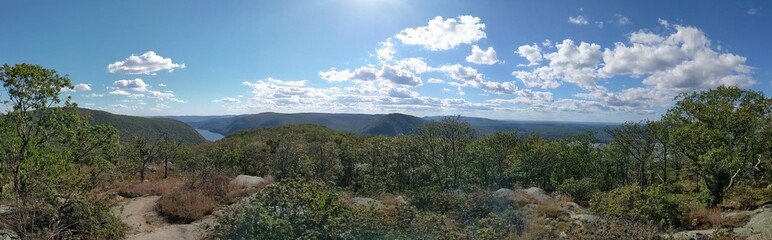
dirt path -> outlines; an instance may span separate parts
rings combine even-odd
[[[206,232],[215,222],[215,217],[211,215],[190,224],[168,224],[162,217],[158,215],[154,209],[160,196],[147,196],[127,199],[119,206],[111,208],[111,212],[130,227],[126,239],[146,239],[150,240],[155,239],[201,239],[205,236]]]

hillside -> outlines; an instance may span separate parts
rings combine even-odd
[[[90,117],[92,124],[109,124],[116,128],[119,132],[122,142],[128,142],[133,135],[138,135],[150,141],[154,141],[160,137],[164,133],[168,135],[171,139],[188,144],[196,144],[206,142],[206,140],[194,129],[183,122],[171,119],[161,118],[150,118],[122,115],[114,114],[102,111],[80,108],[79,111],[83,114]]]
[[[173,117],[169,118],[185,119],[188,124],[194,127],[225,135],[229,135],[238,131],[257,128],[280,126],[295,124],[312,124],[324,126],[332,129],[366,135],[383,135],[392,136],[410,133],[413,128],[433,120],[437,121],[449,116],[435,116],[420,118],[414,116],[396,113],[383,115],[315,113],[297,113],[293,114],[273,113],[259,113],[261,114],[239,115],[230,117],[226,116],[214,116],[210,117],[200,116],[195,118]],[[486,135],[498,132],[516,131],[521,134],[537,134],[547,139],[553,139],[572,136],[589,132],[593,132],[600,142],[609,142],[610,136],[605,132],[606,127],[613,127],[618,124],[601,123],[554,122],[540,121],[508,121],[462,116],[460,119],[468,123],[480,134]],[[193,121],[198,119],[207,119],[203,121]]]

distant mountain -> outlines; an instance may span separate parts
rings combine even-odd
[[[283,126],[293,124],[312,124],[324,126],[333,129],[337,130],[363,134],[373,134],[394,135],[402,133],[409,133],[413,127],[423,122],[421,118],[400,114],[379,115],[357,114],[341,114],[319,113],[296,113],[292,114],[274,113],[265,113],[245,115],[241,115],[228,118],[219,118],[211,119],[199,122],[190,122],[189,124],[194,127],[225,135],[228,135],[241,130],[263,127]]]
[[[371,135],[384,135],[393,136],[401,134],[409,134],[413,128],[418,127],[426,122],[422,119],[414,116],[402,114],[394,113],[393,114],[389,114],[377,119],[362,129],[361,133]]]
[[[90,117],[92,124],[108,124],[113,126],[119,131],[120,137],[122,142],[129,142],[132,136],[137,135],[142,137],[149,141],[156,141],[162,134],[166,134],[171,139],[187,144],[195,144],[202,143],[207,141],[194,129],[183,122],[171,119],[161,118],[149,118],[114,114],[107,112],[82,108],[78,108],[80,113]]]
[[[607,142],[611,140],[611,136],[604,130],[608,127],[614,127],[620,124],[611,123],[574,122],[538,121],[516,121],[494,120],[485,118],[467,117],[460,116],[460,119],[467,122],[481,134],[492,134],[498,132],[515,131],[521,134],[537,134],[547,139],[553,139],[573,136],[590,132],[594,133],[599,142]],[[449,116],[431,116],[423,118],[426,120],[440,120]]]
[[[212,119],[229,118],[236,116],[237,115],[216,115],[212,116],[158,116],[155,118],[165,118],[177,120],[185,123],[189,123],[200,122]]]

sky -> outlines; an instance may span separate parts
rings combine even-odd
[[[705,90],[728,84],[772,95],[772,1],[432,1],[386,0],[244,1],[39,1],[1,0],[0,64],[33,63],[69,76],[74,87],[63,92],[82,107],[138,116],[247,114],[265,112],[402,113],[420,116],[459,115],[511,120],[618,122],[657,119],[670,107],[679,93]]]

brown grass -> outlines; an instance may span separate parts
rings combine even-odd
[[[200,191],[196,190],[178,190],[164,195],[160,198],[156,207],[156,211],[170,220],[180,222],[191,222],[200,219],[209,214],[217,207],[217,201],[212,197],[206,195]]]
[[[179,179],[175,177],[174,178],[170,178],[153,181],[140,182],[136,183],[124,182],[118,183],[116,186],[118,195],[125,197],[131,198],[143,196],[158,195],[163,195],[181,187],[184,183]]]
[[[689,210],[686,215],[688,221],[688,225],[695,229],[707,229],[716,228],[720,227],[724,219],[721,210],[717,208],[694,207]]]

